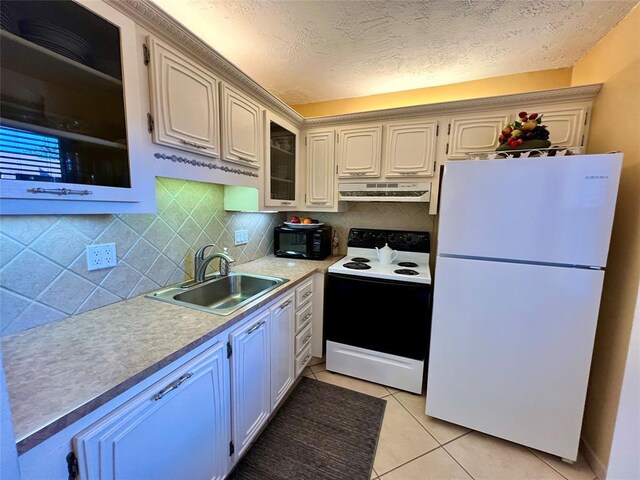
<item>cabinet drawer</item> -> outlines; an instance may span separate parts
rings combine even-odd
[[[296,289],[296,308],[298,309],[305,304],[310,301],[313,293],[313,281],[314,280],[310,279],[304,283]]]
[[[311,346],[309,342],[301,353],[297,356],[296,361],[296,377],[300,374],[307,365],[311,357]]]
[[[310,322],[312,318],[313,314],[312,306],[312,302],[310,302],[300,310],[296,312],[296,324],[295,331],[298,332]]]
[[[295,349],[296,355],[300,353],[306,346],[310,345],[312,337],[312,326],[310,322],[296,337],[295,342]]]

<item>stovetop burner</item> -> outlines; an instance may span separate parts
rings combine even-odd
[[[370,262],[370,259],[363,257],[355,257],[350,260],[353,262],[362,263],[366,263]]]
[[[365,264],[367,263],[359,262],[348,262],[343,265],[343,267],[351,269],[360,270],[364,270],[372,268],[370,267],[372,266]]]
[[[418,264],[414,262],[399,262],[398,265],[402,267],[418,267]]]
[[[402,275],[417,275],[420,273],[416,271],[411,269],[405,269],[407,268],[403,269],[398,269],[394,270],[394,273]]]

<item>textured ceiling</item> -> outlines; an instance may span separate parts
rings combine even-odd
[[[580,1],[534,0],[526,1],[506,0],[348,1],[199,0],[152,0],[276,96],[291,105],[435,86],[516,73],[571,66],[626,15],[637,2],[624,0],[588,0]]]

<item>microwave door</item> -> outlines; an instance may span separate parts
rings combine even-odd
[[[298,232],[294,231],[288,232],[280,231],[278,236],[279,240],[278,253],[294,257],[306,257],[308,250],[309,235],[305,232]]]

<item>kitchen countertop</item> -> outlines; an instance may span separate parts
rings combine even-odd
[[[315,272],[326,272],[328,267],[342,256],[332,256],[322,261],[298,260],[268,256],[233,268],[237,272],[271,275],[290,280],[229,316],[221,316],[140,296],[2,338],[2,350],[15,434],[19,453],[23,453],[125,391],[191,350],[235,324],[279,295],[295,286]]]

